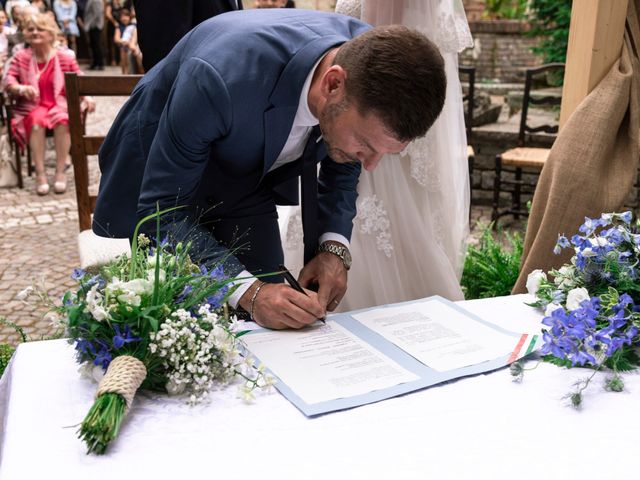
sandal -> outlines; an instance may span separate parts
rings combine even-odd
[[[36,179],[36,193],[41,196],[47,195],[49,192],[50,188],[46,175],[41,175],[43,176],[37,176]]]
[[[67,188],[67,181],[66,176],[63,172],[63,174],[56,174],[56,179],[54,183],[54,192],[57,194],[61,194],[66,192]],[[63,178],[63,180],[58,180],[59,178]]]

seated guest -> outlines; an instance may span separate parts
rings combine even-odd
[[[31,47],[18,52],[12,60],[5,81],[5,91],[16,100],[11,127],[17,142],[21,145],[29,144],[36,171],[36,192],[40,195],[46,195],[49,191],[49,185],[44,166],[45,142],[46,129],[53,129],[56,154],[56,170],[53,189],[57,193],[65,193],[67,186],[65,166],[70,146],[67,105],[65,93],[64,72],[82,73],[74,58],[55,48],[55,42],[59,29],[49,16],[36,14],[26,18],[24,25],[25,38]],[[86,108],[92,111],[95,107],[93,100],[88,97],[84,99]]]

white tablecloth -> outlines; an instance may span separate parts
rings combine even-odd
[[[86,455],[84,445],[75,434],[92,401],[96,385],[78,376],[72,348],[63,341],[31,342],[20,346],[0,386],[0,413],[3,417],[0,478],[5,480],[54,478],[63,480],[204,478],[223,479],[271,478],[286,479],[437,479],[531,479],[639,479],[637,463],[640,426],[640,376],[626,374],[626,391],[618,394],[603,391],[601,375],[586,392],[582,411],[574,411],[562,399],[576,380],[590,373],[581,369],[567,370],[544,363],[526,374],[522,384],[513,383],[507,369],[460,380],[374,404],[308,419],[278,393],[259,395],[256,402],[248,406],[235,397],[235,387],[214,393],[209,406],[190,408],[177,399],[139,394],[119,437],[106,456]],[[516,296],[460,303],[470,311],[511,330],[536,331],[540,316],[522,303],[528,296]]]

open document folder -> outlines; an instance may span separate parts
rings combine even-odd
[[[534,351],[541,345],[540,336],[511,332],[487,322],[442,297],[432,297],[421,300],[329,316],[325,325],[319,323],[299,331],[275,331],[257,329],[242,337],[249,352],[277,378],[276,388],[307,416],[311,416],[374,402],[417,390],[456,378],[485,372],[502,367]]]

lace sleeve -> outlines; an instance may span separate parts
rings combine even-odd
[[[360,19],[361,17],[361,0],[338,0],[335,7],[335,12],[353,17]]]

